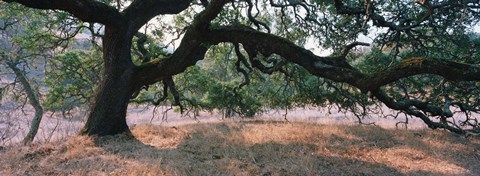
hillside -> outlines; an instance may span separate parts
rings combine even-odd
[[[471,138],[467,139],[448,132],[427,130],[413,131],[386,129],[373,126],[332,125],[296,122],[287,123],[281,122],[246,121],[242,122],[205,123],[191,124],[171,127],[148,125],[137,125],[132,130],[135,139],[125,135],[120,135],[95,139],[83,136],[74,137],[65,141],[25,147],[13,147],[0,150],[0,175],[480,175],[480,139]]]

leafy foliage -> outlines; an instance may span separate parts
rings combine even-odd
[[[45,85],[50,88],[45,98],[44,106],[49,110],[56,111],[65,111],[70,110],[76,107],[80,107],[84,108],[88,106],[94,96],[93,92],[94,88],[101,79],[100,73],[102,68],[101,63],[98,59],[99,52],[94,50],[89,52],[81,51],[76,51],[74,50],[58,55],[51,59],[50,63],[52,68],[48,69],[47,68]]]

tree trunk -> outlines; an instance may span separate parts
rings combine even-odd
[[[30,144],[34,139],[38,131],[40,123],[42,119],[43,115],[43,109],[40,103],[37,95],[31,86],[26,77],[24,72],[18,68],[17,68],[16,64],[9,62],[7,62],[7,66],[14,71],[15,74],[18,79],[22,85],[27,95],[30,105],[32,105],[35,111],[35,114],[33,120],[32,118],[31,126],[28,133],[27,134],[24,138],[22,142],[25,145]]]
[[[108,27],[107,25],[103,41],[104,75],[100,85],[97,89],[95,99],[91,107],[86,124],[80,134],[89,135],[96,135],[100,136],[117,134],[126,132],[130,133],[126,122],[126,112],[129,101],[133,93],[133,89],[131,85],[131,81],[134,67],[131,57],[131,44],[133,35],[129,33],[126,27],[116,26],[118,27]]]

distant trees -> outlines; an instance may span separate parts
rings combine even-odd
[[[103,72],[101,81],[82,133],[89,135],[110,135],[129,131],[126,122],[126,110],[130,101],[151,85],[160,82],[164,86],[158,86],[159,96],[149,96],[153,101],[137,100],[157,104],[171,94],[174,105],[209,108],[221,108],[248,116],[253,114],[264,103],[286,107],[297,105],[336,105],[361,117],[371,113],[381,113],[379,107],[383,105],[407,115],[420,118],[431,128],[442,128],[457,133],[480,132],[479,119],[471,115],[479,111],[480,100],[478,96],[480,75],[478,63],[478,37],[474,30],[480,19],[480,5],[477,0],[451,1],[438,0],[424,1],[359,1],[336,0],[326,1],[241,0],[237,1],[215,0],[135,0],[127,2],[116,1],[74,0],[2,0],[6,2],[16,2],[32,8],[67,12],[84,22],[104,25],[101,44],[103,55]],[[170,53],[157,48],[150,48],[155,41],[152,35],[163,36],[170,34],[181,36],[181,43]],[[217,64],[213,67],[222,66],[227,69],[197,69],[195,64],[207,57],[205,63],[225,60],[226,66]],[[149,23],[153,18],[175,13],[171,25],[161,22]],[[353,48],[366,45],[372,46],[372,52],[358,55],[350,53]],[[320,56],[306,49],[311,47],[331,50],[330,56]],[[374,38],[370,45],[356,40],[363,35]],[[273,79],[264,82],[262,74],[273,74]],[[183,81],[180,77],[172,77],[186,71]],[[232,72],[224,71],[233,69],[238,77],[234,78]],[[250,90],[246,85],[259,86]],[[64,26],[76,26],[64,21]],[[454,114],[464,114],[460,120]],[[201,95],[202,90],[213,94]],[[178,92],[179,87],[183,89],[184,94]],[[184,88],[177,82],[183,82]],[[267,95],[265,99],[256,99]]]

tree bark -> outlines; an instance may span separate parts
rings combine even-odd
[[[80,134],[89,135],[96,135],[100,136],[107,135],[112,135],[126,132],[130,133],[126,121],[126,113],[129,101],[133,93],[134,87],[131,86],[131,82],[134,66],[134,65],[131,59],[131,46],[133,34],[128,29],[127,25],[123,25],[121,26],[107,26],[103,40],[104,75],[100,85],[97,89],[95,99],[89,112],[87,121]]]

